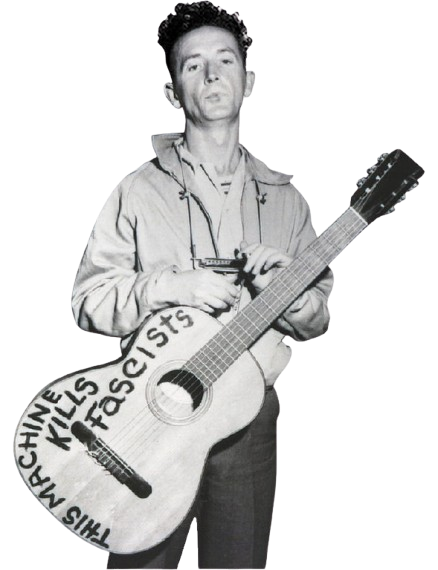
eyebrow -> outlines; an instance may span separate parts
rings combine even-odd
[[[224,53],[226,52],[231,53],[237,57],[237,55],[234,49],[230,48],[225,48],[218,50],[217,54],[218,53]]]

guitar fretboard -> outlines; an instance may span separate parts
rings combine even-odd
[[[194,374],[207,385],[210,385],[217,379],[237,360],[242,353],[253,345],[256,341],[272,324],[316,279],[322,272],[368,224],[353,208],[349,208],[322,234],[314,241],[286,268],[282,270],[260,294],[213,337],[187,362],[184,368]]]

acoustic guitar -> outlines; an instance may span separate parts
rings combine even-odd
[[[392,210],[425,172],[400,149],[381,157],[360,182],[348,209],[318,238],[272,280],[269,285],[226,326],[202,311],[188,307],[173,307],[160,311],[144,322],[137,332],[124,356],[116,361],[70,374],[49,384],[30,403],[19,423],[15,439],[15,453],[18,469],[26,484],[38,500],[64,525],[78,536],[96,546],[117,553],[132,553],[150,548],[165,539],[184,519],[195,499],[206,459],[213,445],[246,426],[255,418],[263,403],[265,387],[264,380],[256,359],[257,340],[345,247],[376,218]]]

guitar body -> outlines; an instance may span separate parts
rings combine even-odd
[[[184,519],[194,501],[209,451],[214,444],[248,425],[258,413],[264,399],[264,380],[258,364],[248,351],[244,352],[216,382],[207,382],[203,374],[197,375],[180,369],[223,327],[218,321],[201,311],[186,307],[173,307],[157,313],[141,326],[124,358],[114,362],[69,375],[52,383],[39,393],[26,410],[17,428],[15,446],[17,466],[28,487],[44,506],[69,529],[96,546],[118,553],[130,553],[145,550],[164,540]]]

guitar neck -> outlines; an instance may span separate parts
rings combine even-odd
[[[310,286],[321,273],[368,224],[353,208],[349,208],[322,234],[314,241],[286,268],[280,271],[267,287],[228,324],[221,329],[198,353],[187,362],[184,368],[199,377],[208,385],[215,381],[237,360],[242,353],[253,345],[257,340],[290,305]]]

